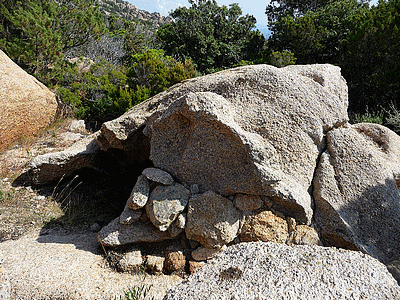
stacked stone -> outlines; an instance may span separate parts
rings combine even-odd
[[[228,198],[211,191],[200,194],[198,185],[194,184],[188,188],[181,184],[174,181],[173,177],[166,171],[155,168],[146,168],[139,177],[120,217],[115,220],[101,230],[98,236],[99,242],[106,246],[119,246],[133,243],[146,242],[158,242],[170,239],[176,239],[184,232],[192,248],[189,265],[189,270],[196,270],[203,265],[197,262],[206,261],[222,250],[226,249],[226,245],[237,242],[262,241],[271,241],[279,243],[296,244],[315,244],[322,245],[314,228],[304,225],[296,225],[296,221],[271,210],[271,201],[268,197],[240,194]],[[167,249],[165,257],[147,257],[147,265],[151,273],[159,274],[163,270],[170,273],[186,267],[186,257],[181,249]],[[127,265],[125,257],[120,264],[124,270],[139,269],[138,264],[143,264],[144,260],[135,259],[134,266]]]

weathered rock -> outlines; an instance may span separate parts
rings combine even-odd
[[[184,231],[186,223],[187,215],[188,214],[180,214],[176,219],[171,225],[168,229],[168,231],[171,236],[172,237],[176,237]]]
[[[77,133],[65,132],[60,135],[60,139],[65,142],[76,142],[85,137],[83,134]]]
[[[140,219],[142,215],[142,210],[132,210],[127,204],[124,209],[119,218],[120,224],[127,225],[128,225],[132,224]]]
[[[120,271],[125,272],[137,273],[141,269],[143,264],[143,260],[142,255],[140,250],[135,250],[125,253],[121,258],[118,263],[118,267]]]
[[[344,128],[340,128],[330,131],[327,136],[327,149],[322,155],[316,175],[314,190],[316,208],[315,219],[323,244],[352,249],[358,249],[386,263],[400,258],[400,192],[396,184],[396,174],[400,174],[400,137],[390,130],[377,124],[358,124]]]
[[[237,194],[234,199],[234,204],[237,209],[244,211],[252,210],[256,210],[262,207],[263,205],[263,201],[262,201],[260,196],[253,195]]]
[[[143,170],[142,174],[148,179],[154,182],[160,183],[164,185],[171,185],[175,182],[174,181],[171,175],[168,173],[160,169],[154,168],[147,168]]]
[[[150,183],[146,177],[142,175],[141,174],[138,178],[136,183],[129,198],[127,203],[130,208],[134,210],[140,209],[141,208],[145,206],[148,200],[149,195],[150,191]]]
[[[389,271],[398,283],[400,286],[400,260],[397,260],[390,262],[387,266],[388,271]]]
[[[104,123],[102,133],[98,140],[102,149],[112,151],[116,149],[121,150],[135,162],[143,158],[140,153],[145,153],[149,147],[144,145],[139,149],[138,143],[144,143],[143,133],[147,134],[151,140],[151,157],[155,166],[167,171],[179,180],[189,185],[198,184],[201,192],[213,190],[225,196],[235,195],[239,193],[268,196],[274,198],[275,204],[302,223],[309,223],[312,216],[310,188],[317,159],[324,146],[324,132],[347,121],[347,87],[340,73],[340,69],[329,65],[315,65],[307,67],[276,68],[264,65],[241,67],[189,80],[177,85],[145,102],[140,104],[116,120]]]
[[[318,246],[300,246],[290,247],[283,244],[256,242],[258,243],[244,243],[232,246],[217,255],[203,267],[183,282],[170,290],[163,299],[168,300],[195,299],[199,300],[218,299],[224,300],[237,299],[255,299],[394,299],[400,298],[400,288],[387,270],[385,266],[375,259],[362,253]]]
[[[320,240],[318,234],[314,228],[304,225],[299,225],[291,232],[290,233],[288,238],[286,242],[286,244],[290,246],[293,245],[316,245],[323,246],[323,245]]]
[[[226,248],[225,244],[221,249],[213,249],[202,247],[197,248],[196,250],[192,251],[191,255],[194,260],[197,261],[204,261],[210,259],[216,255],[218,253],[226,249]]]
[[[0,133],[0,151],[23,136],[27,137],[34,134],[43,129],[55,120],[57,116],[57,111],[59,107],[56,99],[56,95],[52,92],[35,78],[24,71],[8,57],[4,52],[0,50]]]
[[[95,232],[97,232],[101,230],[101,226],[97,223],[93,223],[90,227],[90,231]]]
[[[146,205],[146,211],[152,223],[161,231],[165,231],[169,228],[172,223],[185,208],[189,200],[190,195],[190,191],[183,186],[177,183],[173,185],[167,186],[157,186],[151,193],[148,201]]]
[[[167,249],[167,251],[165,259],[165,267],[167,271],[167,272],[171,273],[179,270],[184,268],[186,264],[186,259],[182,251],[177,249],[173,249],[169,248],[171,249]]]
[[[95,64],[91,59],[83,57],[77,57],[73,58],[67,59],[69,63],[73,64],[77,64],[76,65],[78,72],[83,72],[81,73],[88,72],[89,72],[92,65]]]
[[[153,255],[148,255],[146,261],[147,271],[153,274],[162,274],[163,269],[164,267],[165,257],[161,256]]]
[[[64,177],[70,176],[77,170],[85,168],[99,169],[106,168],[106,162],[102,159],[102,155],[96,139],[99,133],[98,132],[80,140],[68,148],[61,152],[57,152],[41,155],[36,157],[30,162],[28,171],[21,175],[21,179],[32,184],[44,184],[54,182]]]
[[[68,129],[69,131],[74,132],[78,132],[83,133],[81,132],[86,132],[85,120],[74,120],[69,124]]]
[[[102,228],[97,237],[98,240],[102,245],[115,247],[133,243],[147,242],[149,243],[154,242],[158,242],[172,238],[168,233],[157,230],[153,225],[149,224],[144,224],[140,222],[136,222],[130,225],[123,225],[119,223],[119,218],[113,220],[110,224]]]
[[[189,273],[190,275],[193,274],[200,269],[205,265],[205,262],[191,261],[189,261]]]
[[[240,240],[246,242],[250,242],[261,241],[268,242],[285,243],[288,237],[288,226],[286,221],[283,217],[277,215],[270,211],[263,211],[261,212],[252,214],[247,216],[242,228],[240,236]]]
[[[286,217],[286,219],[288,226],[288,232],[289,234],[296,229],[296,224],[297,226],[295,219],[294,219],[290,217]]]
[[[211,191],[209,191],[201,195],[193,196],[189,201],[186,229],[185,229],[187,238],[200,242],[204,246],[208,248],[219,248],[226,244],[230,243],[237,235],[242,217],[242,213],[235,208],[230,200]]]

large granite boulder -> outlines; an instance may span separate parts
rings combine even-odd
[[[322,155],[316,175],[314,193],[316,207],[315,212],[315,220],[319,228],[322,240],[325,244],[352,249],[359,249],[386,263],[400,258],[400,193],[396,181],[400,172],[400,137],[385,127],[375,124],[358,124],[351,126],[338,128],[329,132],[327,136],[327,149]]]
[[[54,93],[53,93],[35,78],[24,71],[8,57],[4,52],[0,50],[0,151],[23,136],[28,136],[36,133],[47,126],[54,121],[57,115],[58,104]]]
[[[311,184],[318,158],[324,147],[324,133],[329,130],[347,121],[347,87],[340,75],[340,69],[329,65],[318,65],[311,67],[287,68],[279,69],[264,65],[233,69],[196,79],[181,85],[150,101],[160,109],[146,121],[144,133],[150,137],[150,158],[156,167],[166,170],[179,180],[189,185],[197,184],[201,192],[212,190],[224,196],[231,196],[237,194],[262,195],[273,199],[275,207],[281,211],[296,218],[301,223],[310,224],[312,216]],[[131,111],[124,118],[137,120],[135,111]],[[108,132],[109,124],[105,124],[101,132]]]
[[[103,125],[96,142],[102,150],[129,164],[143,162],[150,158],[156,168],[169,172],[176,180],[189,186],[197,185],[199,194],[211,190],[226,197],[242,194],[260,196],[277,210],[296,219],[299,223],[310,224],[313,215],[311,191],[314,172],[318,158],[325,146],[324,134],[331,129],[347,122],[347,86],[340,74],[340,68],[328,65],[296,66],[281,68],[265,65],[256,65],[237,68],[185,81],[136,106],[120,117]]]
[[[387,299],[400,299],[400,288],[385,266],[377,260],[367,255],[358,252],[326,247],[312,246],[300,246],[290,247],[283,244],[253,242],[234,245],[216,255],[213,259],[182,283],[171,289],[163,299],[168,300],[175,300],[192,299],[196,300],[215,299],[227,300],[236,299]]]

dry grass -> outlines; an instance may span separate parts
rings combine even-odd
[[[56,220],[61,220],[66,214],[70,214],[71,205],[67,205],[61,201],[70,201],[65,199],[67,195],[61,195],[62,199],[56,194],[52,193],[55,187],[47,187],[47,189],[35,189],[31,187],[13,186],[13,182],[20,174],[24,172],[30,160],[35,156],[51,152],[60,151],[71,145],[74,141],[67,141],[62,139],[62,134],[68,132],[68,127],[71,122],[71,118],[58,121],[39,133],[35,136],[26,137],[22,137],[19,141],[0,153],[0,241],[11,239],[15,239],[24,234],[30,231],[39,229],[48,224],[52,224]]]

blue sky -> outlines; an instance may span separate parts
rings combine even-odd
[[[265,12],[265,8],[268,4],[270,0],[216,0],[219,5],[228,5],[232,3],[239,3],[239,6],[242,8],[243,14],[250,14],[257,18],[257,28],[266,36],[268,35],[267,22]],[[172,10],[180,6],[185,6],[189,7],[190,5],[187,0],[127,0],[138,8],[146,10],[150,12],[158,12],[165,16]],[[371,3],[372,5],[376,5],[379,0],[372,0]]]
[[[243,14],[250,14],[257,18],[257,27],[264,33],[266,32],[267,22],[265,12],[265,8],[269,2],[269,0],[217,0],[218,4],[227,6],[232,3],[239,3],[239,6],[242,8]],[[189,7],[190,5],[187,0],[127,0],[131,3],[137,7],[137,8],[146,10],[150,12],[158,12],[163,15],[167,15],[171,10],[176,8],[179,6],[185,6]]]

